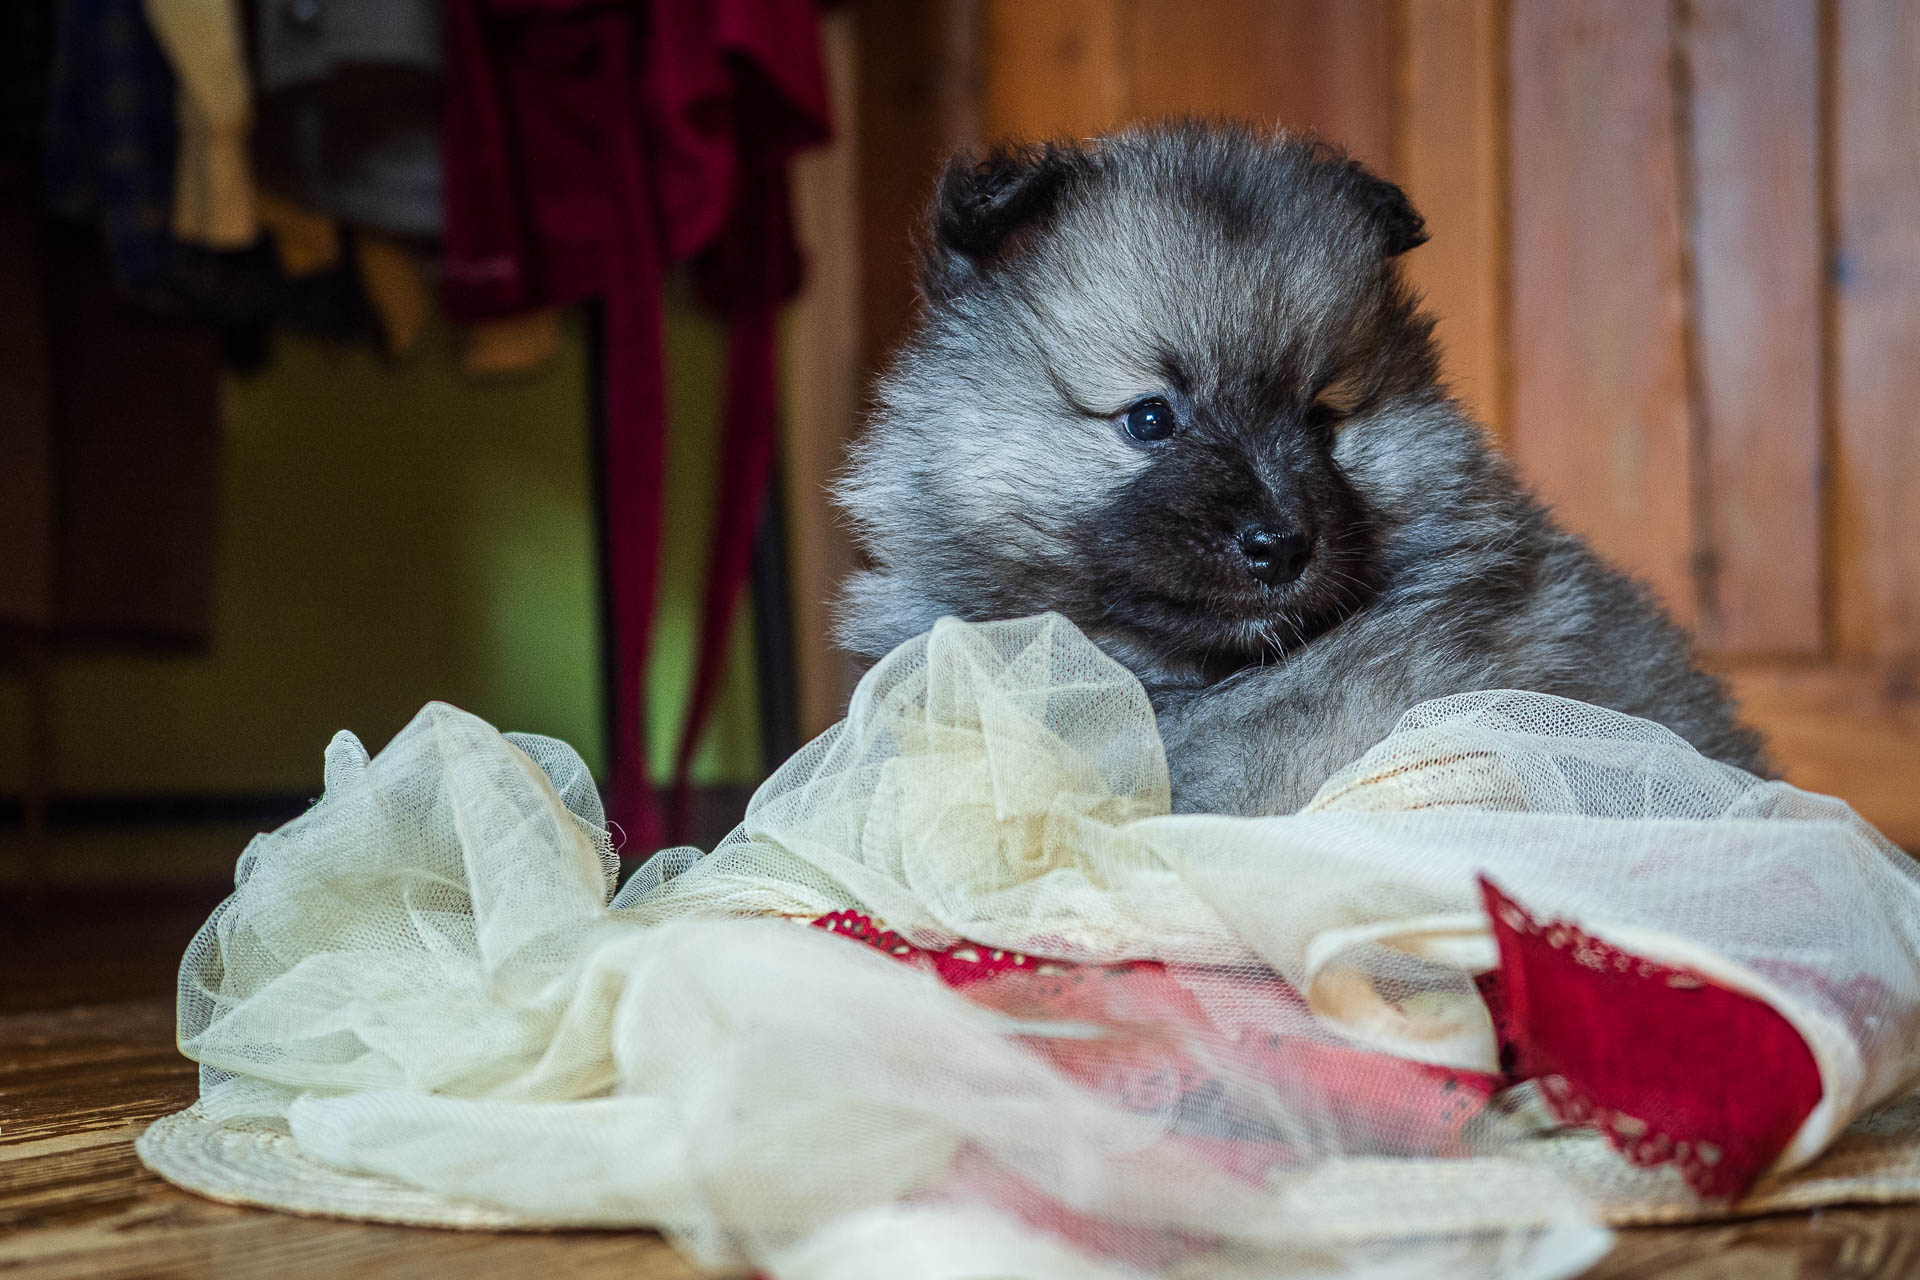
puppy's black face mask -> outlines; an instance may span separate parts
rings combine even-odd
[[[885,582],[939,610],[977,619],[1061,611],[1099,640],[1162,665],[1217,675],[1270,659],[1319,635],[1368,601],[1378,579],[1373,520],[1350,446],[1370,423],[1437,394],[1430,334],[1393,262],[1425,237],[1419,219],[1398,190],[1321,144],[1197,127],[1122,135],[1085,148],[1053,146],[999,153],[949,168],[934,201],[921,273],[926,317],[880,385],[880,408],[840,494]]]
[[[1215,675],[1268,659],[1318,635],[1365,602],[1372,592],[1375,569],[1372,523],[1363,503],[1332,456],[1333,431],[1307,413],[1236,429],[1196,409],[1171,437],[1149,446],[1150,461],[1073,530],[1073,540],[1101,606],[1102,621],[1151,649]]]

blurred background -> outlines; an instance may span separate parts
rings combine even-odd
[[[1433,234],[1406,262],[1436,312],[1455,382],[1566,522],[1647,579],[1731,681],[1796,783],[1843,796],[1906,848],[1920,847],[1920,523],[1907,518],[1920,444],[1920,12],[1903,0],[867,0],[817,8],[804,0],[10,0],[0,21],[5,155],[0,174],[0,894],[13,904],[137,892],[203,915],[249,835],[297,815],[319,790],[321,749],[343,727],[378,747],[430,698],[577,745],[607,787],[631,857],[672,836],[712,842],[772,764],[838,717],[854,673],[830,642],[828,600],[854,559],[823,491],[859,421],[865,385],[912,316],[909,240],[942,155],[1002,135],[1086,135],[1141,117],[1208,111],[1320,131],[1407,187]]]

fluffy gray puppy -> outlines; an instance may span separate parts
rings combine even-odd
[[[1323,143],[1211,125],[1132,130],[1088,144],[1009,148],[949,165],[934,197],[921,265],[923,318],[878,385],[876,413],[837,492],[874,567],[853,579],[841,611],[841,641],[874,658],[949,614],[974,621],[1059,611],[1138,675],[1152,698],[1171,765],[1176,810],[1260,815],[1292,812],[1422,700],[1481,688],[1522,688],[1572,697],[1662,722],[1711,757],[1765,772],[1758,736],[1737,724],[1725,689],[1693,663],[1688,636],[1631,580],[1554,522],[1441,382],[1431,327],[1396,260],[1427,237],[1404,193]]]

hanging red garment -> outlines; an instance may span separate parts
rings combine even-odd
[[[662,833],[645,752],[645,681],[659,571],[666,432],[660,286],[670,264],[691,260],[704,298],[728,319],[730,347],[721,477],[696,676],[675,777],[680,791],[713,701],[771,470],[776,428],[774,328],[778,306],[798,288],[800,272],[787,199],[786,168],[793,153],[827,138],[827,107],[813,0],[447,0],[446,15],[447,96],[444,121],[445,303],[453,319],[470,323],[593,298],[604,305],[602,503],[613,683],[608,809],[638,851],[656,848]]]

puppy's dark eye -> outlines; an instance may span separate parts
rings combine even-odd
[[[1367,395],[1367,387],[1360,372],[1347,370],[1334,377],[1322,386],[1305,412],[1302,420],[1307,429],[1324,440],[1330,440],[1335,432],[1345,421],[1362,407]]]
[[[1123,421],[1125,432],[1136,441],[1154,442],[1166,439],[1173,434],[1178,424],[1172,409],[1164,399],[1152,398],[1136,404],[1126,414]]]
[[[1323,440],[1330,439],[1343,416],[1336,408],[1323,402],[1317,402],[1308,407],[1303,419],[1303,424],[1310,433]]]

